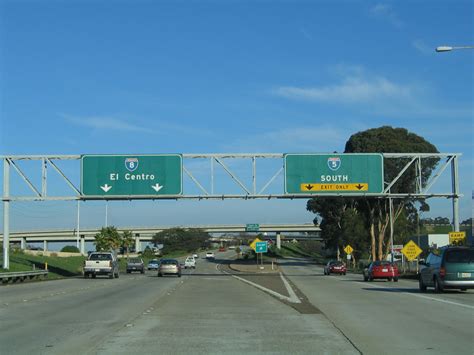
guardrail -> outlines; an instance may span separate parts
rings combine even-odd
[[[30,280],[35,278],[40,279],[41,277],[46,278],[48,274],[48,270],[42,270],[38,271],[32,271],[14,272],[10,272],[0,273],[0,279],[3,284],[5,284],[11,281],[14,283],[18,281],[22,282],[26,280]]]

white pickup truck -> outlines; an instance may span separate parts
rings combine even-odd
[[[108,275],[110,279],[119,277],[119,266],[116,255],[110,252],[94,252],[89,255],[88,259],[84,263],[83,272],[84,278],[88,278],[90,275],[93,279],[98,275]]]
[[[190,268],[196,269],[196,262],[194,257],[192,256],[190,256],[186,258],[185,261],[184,265],[185,269]]]

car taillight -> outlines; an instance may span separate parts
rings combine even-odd
[[[446,276],[446,271],[444,267],[441,267],[439,271],[439,275],[442,279],[443,278]]]

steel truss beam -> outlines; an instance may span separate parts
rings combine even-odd
[[[183,172],[190,178],[192,182],[203,194],[190,194],[159,196],[155,195],[107,196],[84,196],[78,187],[72,182],[72,178],[62,171],[56,162],[64,160],[77,160],[79,165],[80,155],[32,155],[0,156],[4,163],[12,167],[26,184],[32,192],[32,195],[15,196],[4,190],[2,197],[2,201],[47,201],[70,200],[117,200],[152,199],[156,200],[165,199],[269,199],[305,199],[320,196],[350,196],[356,198],[362,197],[397,198],[414,198],[419,199],[435,197],[457,198],[461,196],[457,188],[459,184],[455,173],[457,169],[457,161],[461,153],[441,153],[437,154],[425,153],[383,153],[384,160],[406,158],[407,162],[392,181],[386,181],[383,193],[376,194],[372,193],[349,194],[339,193],[324,193],[286,194],[282,193],[270,194],[265,192],[284,172],[284,154],[276,153],[268,154],[264,153],[240,154],[223,153],[219,154],[183,154]],[[215,161],[241,190],[242,194],[221,194],[215,193],[216,170]],[[47,172],[49,166],[56,172],[72,190],[72,194],[64,196],[54,196],[48,193],[47,189],[49,176]],[[250,189],[224,161],[239,160],[250,160],[252,182]],[[263,159],[272,159],[277,162],[277,170],[269,180],[263,180],[263,186],[257,193],[257,181],[260,181],[257,171],[257,163]],[[41,190],[34,186],[30,177],[18,166],[17,161],[41,161]],[[403,191],[395,193],[390,192],[391,188],[402,178],[409,168],[414,166],[416,173],[416,191]],[[189,165],[194,161],[199,160],[203,161],[211,159],[209,175],[211,184],[210,192],[205,187],[204,181],[198,179]],[[438,164],[438,168],[427,183],[423,187],[421,177],[423,161],[434,159],[446,160]],[[451,164],[451,177],[452,191],[437,193],[432,192],[432,188]],[[4,169],[4,182],[6,170],[10,176],[10,169]]]

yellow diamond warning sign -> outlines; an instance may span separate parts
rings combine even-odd
[[[250,246],[255,252],[256,248],[256,244],[259,242],[260,242],[262,241],[258,238],[255,238],[253,242],[250,245]]]
[[[401,252],[404,254],[408,261],[411,261],[415,259],[422,251],[422,250],[415,242],[411,241],[410,241],[402,248]]]
[[[332,183],[328,184],[314,183],[305,183],[300,185],[300,190],[307,192],[319,192],[323,191],[328,192],[336,191],[337,192],[364,191],[368,191],[369,188],[368,183]]]
[[[346,251],[346,254],[350,255],[351,253],[352,255],[353,249],[350,245],[347,245],[344,249],[345,253]]]
[[[466,237],[466,235],[465,231],[460,231],[462,232],[449,232],[449,243],[451,244],[455,244],[462,243]]]

